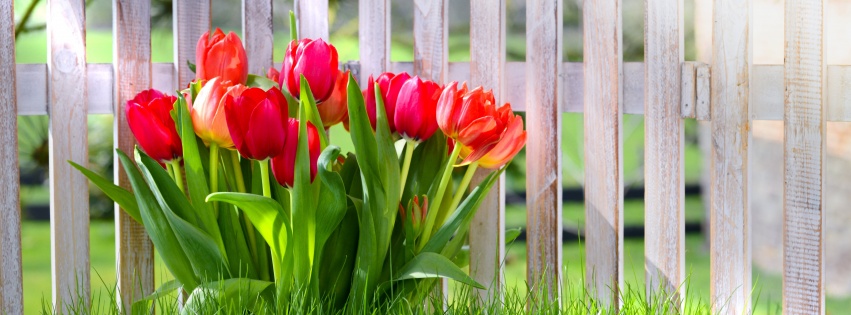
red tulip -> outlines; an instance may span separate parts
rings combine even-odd
[[[366,108],[369,119],[373,129],[375,129],[377,120],[376,113],[376,103],[374,87],[374,83],[377,82],[381,90],[390,130],[391,134],[396,131],[396,125],[394,119],[399,92],[401,88],[411,77],[408,73],[404,72],[397,74],[390,72],[386,72],[379,75],[375,81],[371,75],[369,78],[367,88],[363,91]]]
[[[216,77],[220,77],[224,80],[236,83],[243,84],[247,83],[248,69],[248,64],[246,54],[242,43],[239,37],[235,33],[229,32],[226,36],[218,27],[212,35],[208,32],[201,36],[197,44],[196,51],[196,80],[209,80]]]
[[[244,157],[256,160],[264,160],[279,155],[283,149],[287,131],[286,124],[288,117],[288,110],[286,100],[278,88],[273,87],[268,91],[258,88],[249,88],[236,97],[230,95],[226,96],[225,110],[228,128],[236,148]]]
[[[442,131],[450,138],[455,140],[472,151],[466,158],[464,164],[477,160],[494,147],[500,139],[505,129],[505,120],[500,120],[492,91],[485,92],[481,86],[469,91],[464,83],[460,89],[457,88],[457,82],[452,82],[443,90],[437,106],[437,122]],[[505,110],[510,111],[510,104]]]
[[[524,147],[526,140],[526,132],[523,128],[523,120],[518,116],[513,115],[510,110],[510,107],[506,105],[500,108],[501,113],[503,108],[508,108],[509,117],[508,117],[505,131],[497,144],[488,152],[478,160],[479,166],[490,169],[496,169],[501,167],[510,160]],[[464,153],[464,149],[462,149],[462,157]]]
[[[246,87],[242,85],[231,85],[231,81],[224,81],[220,78],[216,77],[204,83],[204,84],[194,100],[187,97],[189,103],[191,116],[195,133],[208,145],[215,144],[222,148],[233,148],[234,144],[229,131],[224,110],[224,104],[226,99],[225,95],[238,96]]]
[[[439,128],[436,119],[436,111],[437,103],[441,93],[441,87],[436,83],[428,80],[424,81],[418,77],[414,77],[406,81],[401,87],[397,97],[394,118],[396,129],[404,138],[420,141],[426,140]]]
[[[267,78],[272,81],[277,83],[279,81],[280,75],[279,71],[273,67],[271,67],[267,70],[266,74],[266,78]]]
[[[292,40],[286,50],[279,81],[281,88],[286,87],[293,97],[300,98],[300,76],[304,75],[317,102],[322,102],[330,97],[339,74],[337,49],[320,38],[315,40],[305,39],[298,41]]]
[[[325,128],[328,128],[341,122],[346,117],[348,112],[347,103],[347,88],[349,75],[350,71],[340,72],[333,91],[330,97],[324,102],[317,104],[317,108],[320,116]]]
[[[282,185],[293,187],[294,179],[294,169],[299,138],[299,120],[290,117],[287,122],[287,136],[281,154],[271,159],[271,167],[276,180]],[[309,149],[311,182],[315,178],[317,170],[317,162],[320,152],[319,133],[312,123],[307,122],[308,145]]]
[[[167,162],[182,156],[182,145],[173,120],[170,114],[174,106],[177,97],[164,94],[154,89],[150,89],[141,92],[126,103],[126,112],[128,124],[138,143],[147,154],[154,159],[161,162]]]

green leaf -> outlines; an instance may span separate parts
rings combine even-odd
[[[134,310],[147,308],[147,302],[154,301],[165,296],[169,295],[173,293],[183,285],[176,279],[173,279],[164,283],[152,293],[144,298],[133,302],[132,307]]]
[[[205,279],[213,279],[223,277],[229,277],[229,272],[224,254],[224,245],[217,242],[195,225],[180,217],[173,209],[180,209],[184,212],[196,212],[184,196],[158,163],[137,148],[136,153],[140,168],[162,210],[173,229],[178,241],[192,264],[196,274]]]
[[[435,194],[442,174],[441,167],[448,158],[446,139],[442,132],[436,132],[433,136],[426,141],[418,145],[414,151],[411,165],[416,167],[412,167],[409,172],[404,193],[402,200],[404,204],[415,195],[423,195],[428,194],[433,186]],[[436,196],[429,194],[429,201],[433,202]]]
[[[292,196],[292,224],[293,241],[293,248],[294,278],[297,287],[307,288],[310,279],[314,254],[312,250],[315,243],[316,215],[316,210],[319,186],[311,183],[309,146],[308,141],[306,111],[307,104],[303,103],[300,107],[298,140],[294,168],[294,184],[291,190]],[[310,93],[306,80],[302,80],[301,93]]]
[[[249,74],[247,81],[246,86],[251,87],[257,87],[267,91],[274,87],[279,87],[277,82],[273,81],[269,79],[264,76],[259,75]]]
[[[324,243],[341,222],[346,213],[347,203],[346,193],[342,178],[339,174],[331,170],[332,166],[340,152],[340,148],[336,146],[330,146],[319,156],[317,177],[322,181],[322,187],[318,198],[323,202],[318,203],[316,211],[316,218],[317,226],[316,231],[317,247]]]
[[[301,75],[301,85],[300,98],[308,120],[319,130],[320,150],[324,150],[328,146],[329,142],[327,133],[323,132],[324,126],[320,116],[314,96],[310,88],[309,84],[304,75]],[[304,117],[300,115],[299,118]]]
[[[190,62],[191,61],[187,59],[186,62],[189,69],[194,73],[196,73],[196,65]]]
[[[506,245],[510,244],[513,242],[521,235],[522,229],[518,227],[518,228],[507,229],[505,232],[505,237],[504,235]]]
[[[218,201],[228,203],[236,206],[246,214],[259,232],[270,246],[273,252],[279,255],[284,253],[288,239],[289,228],[283,210],[278,202],[270,198],[258,195],[244,193],[222,192],[219,192],[208,195],[206,199],[209,202]]]
[[[241,312],[245,310],[250,310],[254,313],[262,313],[264,300],[263,299],[264,295],[273,283],[266,281],[243,278],[234,278],[214,282],[206,283],[193,290],[186,302],[180,314],[206,314],[216,310],[235,311]],[[217,309],[210,309],[212,307]]]
[[[165,216],[153,194],[135,164],[121,151],[117,150],[118,157],[130,181],[138,203],[143,224],[153,244],[171,273],[183,284],[189,289],[193,289],[199,284],[189,260],[177,239],[168,220]]]
[[[112,181],[105,178],[96,173],[91,171],[80,165],[72,161],[67,162],[77,169],[108,196],[112,200],[118,204],[123,210],[141,225],[142,221],[139,209],[138,204],[133,193],[112,183]]]
[[[326,292],[335,299],[335,303],[338,307],[342,306],[348,296],[352,280],[359,235],[357,211],[353,202],[347,208],[344,218],[337,229],[333,232],[328,240],[322,253],[319,270],[319,284],[320,292]]]
[[[468,275],[451,261],[440,254],[428,252],[424,252],[414,257],[414,258],[402,268],[402,270],[395,280],[398,281],[410,279],[447,278],[481,289],[485,289],[485,287],[477,282]]]

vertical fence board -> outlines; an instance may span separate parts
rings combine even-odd
[[[735,1],[714,0],[713,46],[711,72],[711,157],[712,161],[711,180],[710,246],[711,266],[711,299],[713,311],[728,314],[751,313],[751,261],[750,216],[748,209],[747,181],[748,177],[747,161],[750,138],[749,102],[752,29],[750,24],[752,0]]]
[[[21,218],[19,192],[20,187],[17,146],[17,107],[16,84],[15,45],[14,31],[15,25],[13,3],[0,7],[0,77],[6,79],[0,81],[0,313],[12,315],[22,315],[23,311],[21,243]]]
[[[621,0],[592,0],[584,3],[584,64],[585,68],[584,101],[585,210],[586,218],[586,281],[591,292],[602,302],[617,305],[617,295],[623,283],[623,177],[622,129],[623,105],[621,7]]]
[[[211,0],[199,0],[197,1],[173,1],[173,7],[174,59],[177,88],[184,88],[195,78],[195,74],[188,67],[187,62],[196,63],[195,58],[196,47],[199,38],[210,29],[211,11]]]
[[[414,18],[414,73],[425,79],[431,80],[443,84],[447,77],[448,67],[448,16],[446,11],[448,7],[448,0],[414,0],[415,9]]]
[[[90,292],[88,185],[87,179],[68,164],[69,160],[85,166],[88,162],[87,137],[87,112],[85,34],[85,0],[53,0],[48,3],[48,21],[47,30],[48,38],[49,122],[49,173],[50,179],[52,294],[55,307],[59,309],[66,303],[88,300]]]
[[[379,76],[379,74],[390,70],[390,46],[391,42],[390,35],[390,13],[391,5],[389,0],[359,0],[359,27],[358,31],[359,37],[359,43],[364,43],[359,45],[360,57],[360,82],[367,82],[369,75]]]
[[[823,43],[823,32],[824,28],[823,11],[824,1],[785,0],[785,71],[784,158],[785,162],[784,209],[784,246],[783,309],[785,314],[824,314],[824,235],[822,231],[825,217],[824,186],[825,124],[825,99],[824,87],[825,73]]]
[[[152,81],[151,65],[150,14],[150,1],[113,0],[114,72],[115,101],[114,105],[114,146],[128,154],[134,150],[135,141],[128,124],[125,107],[127,101],[132,99],[136,93],[150,88]],[[119,300],[124,308],[129,311],[133,302],[146,296],[154,291],[154,259],[153,246],[142,225],[134,220],[116,204],[115,209],[117,283]],[[114,177],[117,184],[126,189],[131,189],[129,180],[116,155],[114,159]]]
[[[528,105],[527,126],[535,126],[527,129],[527,279],[533,292],[547,292],[550,298],[559,298],[562,261],[562,216],[561,129],[561,114],[560,105],[562,97],[562,33],[563,9],[561,0],[529,0],[526,9],[526,101]]]
[[[322,38],[326,41],[329,41],[328,9],[328,0],[295,0],[295,6],[294,10],[297,17],[297,28],[299,38]]]
[[[679,291],[685,281],[685,245],[684,212],[685,189],[684,182],[684,129],[680,106],[682,93],[679,89],[682,85],[681,76],[688,75],[694,82],[694,67],[680,66],[684,59],[683,0],[647,0],[645,18],[645,211],[645,272],[647,297],[650,302],[660,299],[672,298],[679,301],[682,297]],[[694,84],[687,86],[691,89],[690,110],[694,111]]]
[[[492,301],[495,296],[499,294],[503,281],[501,265],[505,255],[504,231],[505,227],[504,217],[505,213],[505,178],[504,174],[482,202],[471,223],[469,238],[470,248],[470,273],[475,280],[489,288],[489,290],[473,290],[482,301]],[[470,33],[471,60],[470,65],[470,78],[471,88],[480,85],[486,89],[493,89],[494,95],[498,103],[503,101],[504,82],[506,21],[505,0],[494,1],[490,0],[472,0],[471,4]],[[490,170],[478,170],[471,187],[479,184],[488,174]]]
[[[267,69],[273,66],[273,7],[272,0],[242,0],[242,23],[243,37],[248,60],[249,73],[265,74]]]

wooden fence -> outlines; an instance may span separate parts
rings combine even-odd
[[[349,65],[358,70],[360,79],[385,71],[408,71],[439,82],[463,80],[493,88],[498,98],[527,113],[528,280],[534,285],[557,286],[562,279],[561,112],[583,112],[585,117],[586,271],[589,286],[600,299],[611,301],[623,284],[623,114],[645,115],[645,165],[646,209],[645,262],[648,296],[659,289],[676,294],[686,277],[684,237],[683,121],[692,118],[711,121],[711,289],[713,310],[729,315],[751,311],[751,254],[748,201],[750,124],[752,120],[781,120],[785,121],[784,252],[783,308],[788,313],[824,313],[824,121],[851,121],[851,67],[824,65],[823,0],[785,0],[785,65],[754,65],[752,61],[752,0],[714,0],[710,63],[684,62],[684,0],[645,0],[645,62],[625,64],[622,60],[621,0],[585,0],[584,5],[584,63],[562,62],[562,0],[528,0],[526,8],[527,62],[505,62],[506,0],[471,0],[471,62],[447,62],[448,0],[414,1],[414,63],[390,62],[390,0],[359,0],[359,40],[361,61]],[[49,0],[48,5],[48,64],[15,64],[13,1],[0,5],[0,147],[0,313],[22,314],[22,280],[16,116],[49,114],[51,229],[53,301],[59,303],[89,292],[88,182],[64,161],[87,162],[87,114],[114,113],[115,146],[129,152],[134,144],[122,106],[138,91],[152,87],[167,90],[187,84],[193,76],[184,61],[194,59],[195,42],[210,26],[210,1],[174,1],[174,64],[151,64],[149,1],[113,0],[114,60],[112,64],[87,64],[85,53],[85,4],[83,0]],[[121,298],[125,303],[154,290],[153,247],[141,227],[120,210],[116,217],[116,265]],[[504,256],[504,179],[477,213],[470,235],[472,273],[478,282],[499,284],[503,279],[492,279]],[[272,65],[272,0],[242,0],[243,34],[252,73]],[[328,5],[326,0],[295,0],[300,36],[328,38]],[[126,187],[128,182],[116,162],[115,181]],[[478,292],[483,296],[501,293],[493,288]]]

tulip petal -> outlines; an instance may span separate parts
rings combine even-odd
[[[484,168],[495,169],[500,167],[512,159],[523,147],[526,141],[526,133],[523,129],[523,121],[517,115],[511,119],[505,132],[500,140],[492,150],[479,159],[479,165]]]
[[[286,135],[284,127],[284,123],[281,119],[281,109],[278,105],[267,99],[265,99],[258,104],[252,111],[250,121],[250,127],[246,135],[246,143],[245,147],[248,154],[243,154],[251,159],[261,160],[279,155],[283,149]]]
[[[147,154],[158,161],[168,161],[175,158],[172,148],[175,147],[174,140],[166,125],[158,119],[156,113],[148,108],[134,104],[127,107],[127,114],[128,124],[138,143]],[[175,128],[172,125],[171,129]]]

